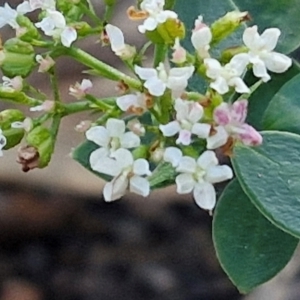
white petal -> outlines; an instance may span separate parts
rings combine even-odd
[[[125,122],[122,120],[111,118],[107,120],[106,127],[109,133],[110,137],[120,137],[124,134],[125,130]]]
[[[162,96],[164,93],[166,88],[166,84],[161,80],[157,77],[153,77],[149,79],[144,83],[144,86],[148,89],[150,94],[154,96]]]
[[[286,71],[287,69],[291,67],[292,63],[292,62],[291,58],[287,57],[287,56],[280,53],[274,52],[272,52],[263,59],[265,63],[267,69],[271,71],[272,72],[278,73],[282,73]]]
[[[208,137],[207,140],[207,149],[215,149],[225,144],[226,144],[228,138],[228,134],[224,127],[222,126],[218,126],[214,128],[217,132],[213,135]]]
[[[129,166],[132,166],[134,161],[132,154],[129,150],[121,148],[119,148],[111,154],[111,157],[115,158],[115,160],[120,168],[123,169]]]
[[[221,64],[215,59],[211,58],[207,58],[203,60],[206,67],[206,74],[209,78],[214,79],[215,79],[220,76],[220,75],[222,68]]]
[[[77,33],[75,29],[71,27],[66,27],[61,33],[61,40],[62,44],[66,47],[70,47],[73,42],[77,39]]]
[[[105,151],[97,150],[96,151],[92,152],[90,159],[91,168],[95,171],[111,176],[116,176],[120,174],[122,170],[122,166],[115,160],[109,157],[102,155],[104,154],[103,152]]]
[[[262,60],[256,60],[255,64],[254,62],[253,65],[253,72],[256,77],[261,78],[265,82],[269,81],[271,77],[269,75],[267,72],[266,66]]]
[[[136,106],[137,104],[137,97],[139,97],[135,94],[127,94],[129,95],[124,95],[120,97],[117,98],[116,101],[117,104],[121,110],[126,111],[132,106]]]
[[[143,25],[138,27],[138,28],[141,33],[145,33],[145,31],[152,31],[157,27],[158,23],[156,19],[151,17],[149,17],[144,21]]]
[[[207,169],[204,178],[204,180],[213,184],[213,183],[217,183],[225,181],[230,179],[233,177],[233,173],[231,168],[230,167],[226,165],[221,165],[223,166],[212,166]]]
[[[211,166],[215,166],[218,164],[218,160],[215,153],[216,152],[210,151],[209,150],[202,153],[197,160],[197,164],[204,170]]]
[[[120,138],[120,143],[122,148],[129,148],[127,149],[138,147],[140,144],[140,137],[134,133],[132,132],[125,132]]]
[[[193,31],[191,38],[191,41],[195,49],[198,50],[208,46],[211,41],[212,37],[212,34],[210,29],[208,26],[204,26],[199,30]]]
[[[251,50],[259,50],[262,46],[263,48],[264,44],[261,38],[258,33],[257,28],[257,26],[254,26],[246,28],[243,34],[243,40],[245,45]]]
[[[219,76],[215,81],[210,84],[210,87],[215,90],[220,94],[222,95],[228,92],[229,90],[228,84],[226,80],[223,77]]]
[[[122,197],[126,192],[126,190],[128,186],[128,178],[121,175],[121,176],[116,177],[110,182],[106,183],[103,190],[103,194],[105,201],[109,202],[112,201],[116,200]]]
[[[140,67],[137,65],[135,65],[134,68],[135,72],[141,79],[146,80],[147,80],[153,77],[157,77],[158,76],[157,71],[156,69],[150,68],[144,68]]]
[[[178,121],[173,121],[165,125],[159,125],[159,128],[162,132],[164,136],[168,137],[173,136],[178,133],[181,129],[180,125],[179,125]]]
[[[141,196],[146,197],[150,194],[150,184],[148,180],[139,176],[133,176],[132,178],[131,176],[129,183],[129,187],[130,191],[139,195],[143,195]]]
[[[110,24],[105,25],[105,29],[109,38],[112,50],[115,52],[117,52],[125,47],[125,44],[123,32],[117,27]]]
[[[242,93],[240,94],[246,93],[250,93],[250,90],[244,82],[240,77],[233,77],[235,78],[231,78],[228,83],[230,86],[234,86],[237,93]]]
[[[232,69],[236,70],[238,76],[241,76],[244,72],[249,62],[249,55],[245,53],[241,53],[236,55],[234,55],[229,64]]]
[[[18,5],[16,9],[16,11],[20,14],[25,14],[29,12],[33,11],[33,9],[29,3],[28,1],[24,1],[24,2]]]
[[[207,210],[211,210],[215,207],[216,201],[216,195],[215,190],[212,184],[205,182],[201,183],[197,183],[195,186],[193,193],[196,204],[201,208]]]
[[[99,166],[97,165],[101,164],[100,165],[102,164],[102,160],[104,157],[108,157],[109,153],[108,149],[106,148],[100,147],[102,148],[97,149],[90,154],[89,162],[92,169],[94,170],[98,170]],[[101,169],[101,166],[100,167]]]
[[[180,121],[184,120],[188,118],[189,110],[189,102],[181,99],[182,98],[176,98],[175,102],[174,107],[176,111],[176,119]]]
[[[195,181],[193,178],[192,174],[180,174],[176,177],[177,193],[182,194],[186,194],[192,192],[196,182]]]
[[[270,51],[274,50],[277,44],[279,37],[281,33],[279,29],[277,28],[268,28],[262,33],[261,38],[263,40],[264,44],[264,50],[269,51]]]
[[[186,146],[191,144],[191,134],[192,134],[189,130],[183,129],[179,131],[179,135],[176,141],[176,144],[181,144]]]
[[[145,159],[138,159],[134,161],[133,166],[133,173],[137,175],[143,176],[144,175],[151,175],[151,172],[149,168],[149,162]]]
[[[87,139],[95,143],[100,146],[104,147],[108,147],[110,139],[109,133],[107,129],[105,127],[101,126],[94,126],[87,130],[85,134]]]
[[[179,148],[175,147],[169,147],[165,149],[164,155],[163,157],[164,161],[169,162],[171,163],[174,168],[178,166],[179,162],[182,157],[182,152]]]
[[[190,109],[188,116],[188,120],[193,124],[199,121],[202,117],[204,112],[203,108],[199,103],[195,102],[191,102],[189,103]]]
[[[179,162],[178,167],[176,169],[177,172],[190,173],[194,173],[196,169],[196,162],[194,158],[187,156],[183,156]]]
[[[205,139],[209,137],[209,134],[211,129],[211,125],[202,123],[197,123],[193,125],[191,132],[196,135],[200,138],[204,138]]]

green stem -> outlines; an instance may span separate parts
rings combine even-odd
[[[115,8],[115,3],[112,5],[106,5],[105,10],[104,19],[106,23],[107,21],[107,24],[110,20],[112,16],[114,8]]]
[[[104,101],[100,99],[98,99],[92,95],[88,94],[85,96],[85,100],[86,99],[92,103],[94,103],[95,104],[97,108],[99,108],[104,111],[109,111],[107,110],[112,109],[112,106],[109,104],[104,100]]]
[[[53,67],[52,70],[50,74],[50,79],[51,85],[53,92],[55,102],[61,102],[60,94],[59,91],[59,87],[57,75],[56,76],[55,70]]]
[[[126,84],[132,88],[139,90],[141,90],[142,86],[142,84],[140,81],[129,76],[112,67],[101,61],[84,51],[75,47],[71,47],[66,50],[66,54],[72,57],[83,64],[99,72],[105,77],[114,80],[119,81],[117,80],[122,81]]]
[[[59,130],[60,124],[62,117],[62,115],[60,114],[55,114],[53,118],[53,120],[51,126],[51,133],[54,141],[55,141]]]
[[[45,48],[49,48],[53,47],[53,43],[54,44],[51,40],[51,43],[49,40],[49,42],[37,40],[36,39],[32,39],[30,42],[31,45],[37,47]]]
[[[0,99],[6,101],[10,101],[19,104],[27,105],[32,107],[40,105],[44,102],[27,96],[25,93],[21,92],[8,92],[7,90],[0,88]]]
[[[155,45],[154,56],[154,61],[153,65],[155,69],[159,64],[160,63],[165,61],[166,56],[168,48],[168,46],[164,44],[157,44]]]
[[[98,25],[102,25],[102,21],[95,13],[94,9],[91,9],[91,3],[89,3],[89,7],[88,7],[82,3],[79,3],[78,5],[84,13],[85,14],[96,24]]]

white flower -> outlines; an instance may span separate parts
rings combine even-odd
[[[185,101],[179,98],[175,99],[176,120],[173,121],[165,125],[159,125],[159,128],[162,132],[164,136],[169,137],[179,133],[179,136],[175,143],[177,144],[189,145],[191,142],[191,135],[194,134],[201,138],[208,138],[211,126],[208,124],[204,124],[198,123],[202,118],[204,113],[203,108],[199,103],[191,101]]]
[[[135,160],[134,159],[130,151],[120,148],[113,153],[110,157],[102,157],[100,161],[94,161],[94,159],[91,159],[90,163],[93,170],[113,177],[112,181],[105,184],[103,192],[104,198],[107,201],[113,201],[118,199],[124,195],[128,187],[131,192],[141,195],[145,197],[149,195],[150,191],[150,186],[149,181],[142,176],[152,175],[149,169],[149,164],[147,160],[143,159],[139,159]]]
[[[38,54],[37,56],[36,54],[36,60],[39,64],[40,65],[38,71],[39,72],[44,73],[48,71],[55,63],[55,61],[48,55],[44,58],[43,56]]]
[[[171,61],[177,64],[181,64],[185,62],[186,60],[187,53],[185,49],[180,45],[180,41],[178,37],[175,40],[175,41],[174,45],[172,49],[174,50],[172,54],[172,58]]]
[[[51,112],[55,106],[55,102],[51,100],[45,100],[42,104],[37,106],[33,107],[30,108],[30,111],[35,112],[43,111],[46,112]]]
[[[149,96],[146,95],[142,93],[137,92],[136,94],[129,94],[118,97],[117,96],[116,102],[119,108],[123,111],[129,111],[134,113],[141,114],[147,110],[150,101]]]
[[[2,150],[5,146],[7,142],[7,140],[5,136],[4,136],[2,131],[0,128],[0,157],[3,156],[3,152]]]
[[[110,24],[105,25],[105,29],[110,41],[112,51],[118,56],[125,60],[128,59],[132,58],[135,54],[136,53],[135,48],[130,46],[126,44],[125,43],[123,32],[117,27]]]
[[[90,90],[93,86],[92,82],[91,81],[87,79],[83,79],[80,85],[77,81],[75,84],[75,85],[69,87],[69,94],[73,96],[78,100],[84,98],[85,96]]]
[[[256,77],[262,78],[263,81],[266,82],[270,80],[270,76],[267,72],[267,70],[277,73],[281,73],[286,71],[292,64],[292,60],[287,56],[277,52],[273,51],[277,45],[278,39],[281,33],[278,28],[272,28],[266,29],[260,36],[258,33],[257,26],[246,28],[243,35],[243,40],[245,44],[249,49],[248,56],[249,62],[253,64],[253,72]]]
[[[164,152],[163,158],[165,162],[169,162],[175,168],[177,167],[183,155],[180,149],[176,147],[167,147]]]
[[[172,89],[173,96],[178,97],[184,91],[188,84],[188,80],[192,75],[194,71],[194,66],[183,67],[179,68],[171,68],[168,73],[165,68],[163,63],[160,63],[156,69],[152,68],[143,68],[136,65],[134,66],[135,72],[141,79],[145,80],[144,86],[148,89],[150,94],[154,96],[162,96],[167,88]]]
[[[148,16],[142,25],[139,25],[138,28],[139,32],[144,33],[147,31],[151,31],[155,30],[158,25],[164,23],[169,19],[177,19],[178,15],[173,11],[163,9],[165,2],[164,0],[143,0],[140,5],[142,11],[146,12]]]
[[[33,127],[33,122],[31,118],[27,117],[22,121],[18,121],[14,122],[11,123],[11,128],[16,128],[20,129],[21,128],[25,130],[23,131],[30,132]]]
[[[202,22],[204,17],[200,16],[196,19],[195,24],[191,37],[191,41],[198,54],[201,58],[206,58],[210,57],[208,50],[210,49],[210,43],[212,39],[212,34],[210,29],[207,25]]]
[[[230,86],[234,86],[236,93],[249,93],[250,89],[245,84],[241,77],[245,70],[248,63],[248,58],[247,54],[240,54],[233,57],[229,63],[224,66],[222,66],[218,60],[212,58],[208,58],[204,59],[204,63],[206,67],[206,75],[210,78],[214,80],[214,81],[210,83],[210,87],[215,90],[220,94],[224,94],[228,92]]]
[[[12,78],[11,78],[4,76],[2,77],[3,83],[3,87],[10,88],[11,88],[16,91],[21,91],[23,88],[23,78],[20,76],[16,76]]]
[[[176,169],[176,171],[180,173],[176,178],[177,192],[180,194],[184,194],[192,192],[197,205],[206,210],[212,210],[216,203],[216,193],[213,184],[231,179],[233,175],[231,168],[226,165],[218,166],[218,159],[213,151],[206,151],[201,154],[197,160],[188,156],[183,156],[180,160]]]
[[[1,28],[8,24],[9,25],[14,29],[20,28],[16,20],[18,14],[17,10],[13,9],[9,6],[10,5],[6,3],[5,2],[4,7],[0,7],[0,28]]]
[[[262,136],[251,126],[245,123],[247,112],[248,100],[238,100],[231,105],[224,102],[214,109],[213,116],[215,122],[218,126],[215,127],[216,133],[213,135],[207,138],[207,149],[215,149],[223,145],[227,142],[229,136],[241,141],[246,145],[253,146],[258,145],[262,143]]]
[[[32,10],[38,9],[47,10],[55,10],[55,0],[29,0],[30,8],[31,6]],[[25,2],[27,2],[26,0]]]
[[[106,123],[106,127],[102,126],[95,126],[86,131],[86,138],[91,141],[100,146],[100,148],[92,152],[90,159],[94,162],[100,161],[101,164],[100,157],[107,156],[115,151],[120,148],[126,148],[128,149],[138,147],[140,144],[140,137],[132,132],[125,132],[125,122],[122,120],[110,118]]]
[[[46,17],[40,22],[36,22],[35,26],[43,31],[45,35],[54,37],[55,38],[60,38],[60,39],[62,43],[65,47],[70,47],[70,46],[77,38],[77,33],[75,29],[71,27],[67,26],[66,21],[62,13],[59,12],[54,10],[47,10]]]

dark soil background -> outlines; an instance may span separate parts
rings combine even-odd
[[[85,197],[32,188],[13,183],[0,183],[0,266],[1,300],[119,300],[123,299],[148,300],[233,300],[242,298],[226,277],[217,262],[212,243],[211,232],[211,217],[190,201],[174,201],[166,205],[158,212],[139,212],[134,201],[123,200],[107,204],[99,197]]]

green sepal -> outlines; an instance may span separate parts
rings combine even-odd
[[[34,48],[28,43],[17,38],[13,38],[6,41],[3,47],[4,58],[1,63],[1,69],[4,75],[11,78],[19,75],[23,77],[27,77],[31,72],[34,68],[36,64],[35,59],[35,55]]]
[[[38,31],[38,30],[28,17],[27,17],[23,15],[18,15],[16,19],[17,22],[20,26],[21,27],[26,29],[22,35],[18,35],[18,38],[22,40],[22,41],[29,42],[33,39],[40,39],[41,37]]]
[[[19,144],[22,139],[24,135],[24,129],[22,128],[12,128],[11,125],[14,122],[22,122],[25,118],[24,114],[20,111],[16,109],[8,109],[1,112],[0,113],[0,127],[2,130],[3,135],[7,138],[6,144],[3,149],[7,150]]]
[[[54,149],[54,141],[50,131],[46,128],[41,126],[37,126],[28,133],[26,137],[26,141],[29,146],[33,146],[38,152],[39,156],[39,163],[38,168],[42,168],[46,167],[49,163]]]

